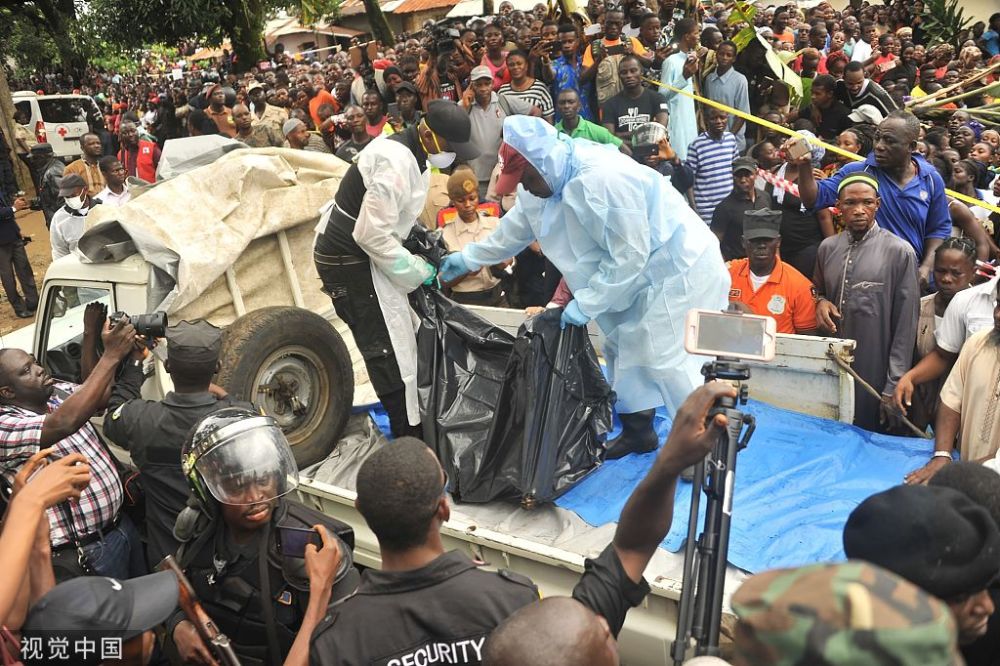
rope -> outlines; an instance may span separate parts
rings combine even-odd
[[[864,157],[824,142],[814,137],[805,137],[795,131],[707,98],[700,96],[648,77],[643,77],[643,80],[649,83],[672,91],[731,114],[750,122],[760,125],[779,133],[795,138],[806,140],[811,144],[823,147],[828,151],[855,161],[864,161]],[[1000,207],[961,193],[946,188],[947,194],[967,204],[978,206],[995,213],[1000,214]]]
[[[877,391],[868,383],[838,354],[830,347],[827,352],[827,356],[852,376],[857,383],[870,394],[881,402],[882,397],[880,392]],[[926,432],[918,429],[904,414],[900,413],[896,416],[917,436],[926,439],[933,439]]]

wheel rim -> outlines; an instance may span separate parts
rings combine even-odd
[[[320,403],[323,395],[329,395],[329,383],[320,358],[312,351],[302,346],[287,346],[274,351],[264,361],[254,380],[253,387],[256,403],[278,422],[292,446],[304,441],[318,425],[327,406]]]

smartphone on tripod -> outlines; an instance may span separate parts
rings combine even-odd
[[[721,397],[709,412],[709,422],[721,413],[726,417],[727,427],[719,435],[711,453],[695,465],[691,477],[692,491],[683,569],[683,584],[678,610],[676,637],[671,646],[671,656],[675,666],[679,666],[691,656],[720,656],[719,639],[736,475],[737,453],[748,445],[756,424],[753,416],[740,410],[749,398],[750,367],[745,361],[768,361],[774,358],[776,350],[776,321],[770,317],[742,313],[732,303],[728,311],[692,310],[687,314],[685,322],[685,348],[689,353],[717,357],[705,363],[702,369],[706,382],[720,380],[732,382],[737,390],[736,397]],[[700,536],[698,530],[700,504],[703,493],[706,499],[705,515]]]

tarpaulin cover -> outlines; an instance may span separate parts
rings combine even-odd
[[[417,335],[418,362],[417,385],[425,442],[433,448],[451,480],[450,488],[454,491],[459,483],[461,465],[477,464],[483,449],[499,396],[505,368],[515,341],[510,334],[447,298],[437,289],[424,286],[411,293],[411,302],[420,319]]]
[[[757,429],[748,447],[738,454],[729,557],[730,564],[753,573],[769,569],[844,559],[841,534],[848,515],[863,499],[902,482],[905,474],[925,464],[933,448],[933,440],[877,435],[840,422],[804,415],[751,401],[746,410],[757,417]],[[606,462],[601,468],[557,500],[556,505],[575,512],[594,526],[617,521],[627,498],[652,464],[654,452]],[[692,484],[680,482],[677,490],[672,527],[662,546],[673,552],[681,550],[686,536]],[[663,441],[671,425],[662,409],[657,413],[656,426]],[[702,496],[698,533],[703,525],[706,498]]]
[[[459,483],[453,493],[458,502],[487,502],[497,499],[519,501],[528,506],[551,502],[601,465],[604,435],[611,429],[614,395],[606,381],[585,328],[572,326],[560,329],[561,309],[551,309],[525,321],[519,330],[505,374],[490,432],[482,451],[468,449],[461,458]]]

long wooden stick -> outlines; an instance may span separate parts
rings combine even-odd
[[[858,384],[869,393],[881,402],[882,397],[880,393],[862,378],[844,359],[831,349],[828,349],[827,356],[830,358],[851,375]],[[904,415],[900,413],[897,415],[908,428],[917,436],[926,439],[932,439],[926,432],[921,430]]]
[[[922,97],[912,99],[906,103],[906,106],[933,106],[944,102],[937,99],[963,86],[973,82],[1000,68],[1000,61],[966,79],[936,92]],[[934,104],[927,104],[927,102],[934,100]]]

